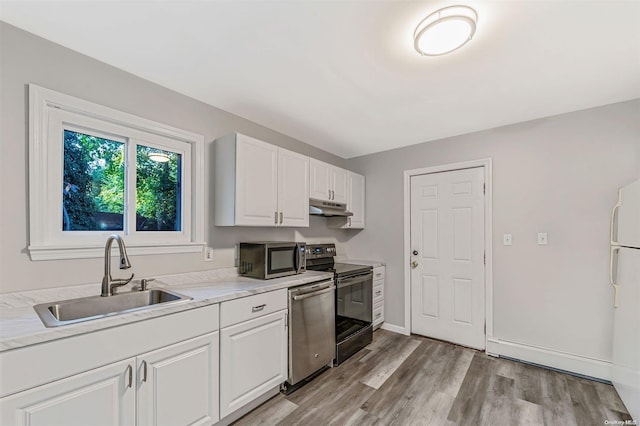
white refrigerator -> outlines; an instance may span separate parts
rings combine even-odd
[[[614,206],[611,216],[610,240],[610,282],[613,287],[614,299],[613,358],[612,367],[612,382],[633,419],[640,423],[640,179],[618,190],[618,203]]]

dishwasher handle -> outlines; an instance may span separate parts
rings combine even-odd
[[[306,294],[292,296],[293,301],[303,300],[312,297],[331,292],[335,290],[335,285],[331,285],[333,286],[326,288],[322,290],[309,293],[304,293]]]

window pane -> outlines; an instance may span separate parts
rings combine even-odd
[[[136,176],[136,231],[181,231],[181,199],[182,185],[181,181],[182,155],[174,152],[138,145],[136,156],[137,165]]]
[[[62,227],[63,231],[86,231],[123,230],[125,190],[124,179],[124,143],[64,129],[63,216]]]

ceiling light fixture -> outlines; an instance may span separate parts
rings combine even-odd
[[[478,16],[475,10],[467,6],[458,5],[442,8],[432,13],[422,20],[417,26],[414,32],[414,46],[417,52],[424,56],[437,56],[446,54],[456,50],[471,40],[476,30],[476,25]]]
[[[149,153],[149,159],[153,161],[162,163],[169,162],[170,160],[169,156],[167,154],[160,152]]]

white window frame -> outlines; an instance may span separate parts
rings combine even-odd
[[[104,243],[109,234],[118,234],[124,237],[129,255],[202,252],[205,245],[204,235],[204,136],[172,127],[31,84],[29,88],[29,159],[30,243],[28,248],[31,259],[35,261],[42,260],[89,258],[104,256]],[[154,147],[182,154],[181,231],[135,231],[135,201],[136,167],[125,167],[129,188],[125,193],[126,201],[124,231],[62,231],[63,132],[64,128],[81,131],[87,128],[87,133],[106,136],[113,135],[113,141],[127,141],[124,148],[129,150],[127,157],[134,158],[137,144]]]

